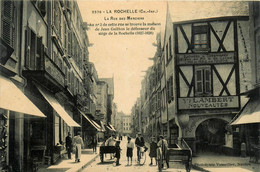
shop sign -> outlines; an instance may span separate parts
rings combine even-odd
[[[234,63],[235,61],[235,53],[233,52],[219,52],[221,53],[216,53],[200,54],[196,53],[188,54],[177,54],[177,64],[180,65],[184,65],[201,64],[215,64],[230,63]]]
[[[178,98],[178,106],[180,110],[183,109],[217,109],[234,108],[238,108],[239,106],[239,100],[238,96],[224,96],[222,97],[202,97],[182,98]]]
[[[59,72],[58,66],[57,68],[49,58],[45,57],[45,70],[56,80],[59,84],[64,85],[65,81],[64,83],[64,77],[60,71]]]

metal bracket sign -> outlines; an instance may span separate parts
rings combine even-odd
[[[178,98],[178,108],[181,109],[217,109],[234,108],[238,108],[239,106],[239,97],[237,96],[224,96],[220,97],[202,97],[182,98]]]

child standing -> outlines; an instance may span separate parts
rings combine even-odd
[[[127,158],[128,164],[126,165],[129,165],[129,159],[131,159],[131,166],[132,164],[132,158],[133,154],[134,144],[131,140],[131,137],[128,136],[127,149]]]
[[[120,156],[120,152],[121,150],[120,145],[120,141],[116,141],[115,148],[116,146],[116,150],[115,157],[117,158],[116,162],[116,166],[117,166],[121,165],[119,164]]]
[[[151,161],[150,165],[153,165],[153,158],[155,158],[156,166],[157,164],[156,158],[157,156],[157,145],[155,141],[155,137],[152,137],[152,140],[150,144],[150,151],[149,155],[151,159]]]

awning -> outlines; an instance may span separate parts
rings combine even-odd
[[[52,95],[40,87],[41,86],[36,85],[36,86],[40,92],[43,96],[53,108],[59,115],[67,124],[68,125],[71,127],[80,127],[80,125],[75,122],[71,117],[60,104],[53,95]]]
[[[86,117],[88,116],[83,113],[84,112],[79,111],[82,115],[82,116],[86,118],[93,127],[97,129],[97,131],[101,131],[102,130],[100,126],[94,121],[89,118],[90,117]]]
[[[27,98],[24,94],[11,80],[0,75],[0,108],[22,113],[34,116],[41,117],[47,117]]]
[[[244,107],[238,114],[237,120],[236,118],[231,124],[232,125],[246,124],[253,123],[260,123],[260,102],[258,98],[254,99],[250,99],[246,105]]]

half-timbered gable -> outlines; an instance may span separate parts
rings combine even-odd
[[[245,71],[241,71],[241,66],[239,69],[241,59],[250,58],[245,56],[243,46],[248,46],[245,40],[243,43],[244,36],[237,32],[246,26],[246,22],[242,21],[249,19],[246,17],[228,17],[226,18],[218,18],[177,23],[173,24],[175,36],[175,62],[175,69],[178,103],[178,110],[203,109],[235,109],[240,108],[240,100],[239,96],[240,90],[240,76],[246,75]]]
[[[239,110],[244,103],[240,97],[240,93],[250,88],[250,69],[249,65],[250,58],[249,49],[248,24],[248,6],[247,2],[213,2],[213,6],[211,2],[168,2],[167,9],[166,25],[163,31],[162,44],[162,57],[164,57],[166,69],[166,85],[169,78],[173,73],[173,85],[171,89],[173,90],[173,101],[167,103],[168,107],[167,118],[170,132],[168,136],[170,140],[174,140],[170,133],[179,132],[174,137],[184,138],[196,154],[196,146],[200,139],[209,141],[207,147],[211,147],[215,144],[223,146],[223,150],[237,150],[239,145],[235,141],[232,134],[227,134],[225,129],[228,123]],[[170,126],[176,124],[178,125],[178,129],[174,131]],[[162,113],[161,119],[166,119]],[[231,139],[233,144],[229,144]],[[169,51],[169,44],[171,48]],[[229,141],[225,140],[226,137]]]

